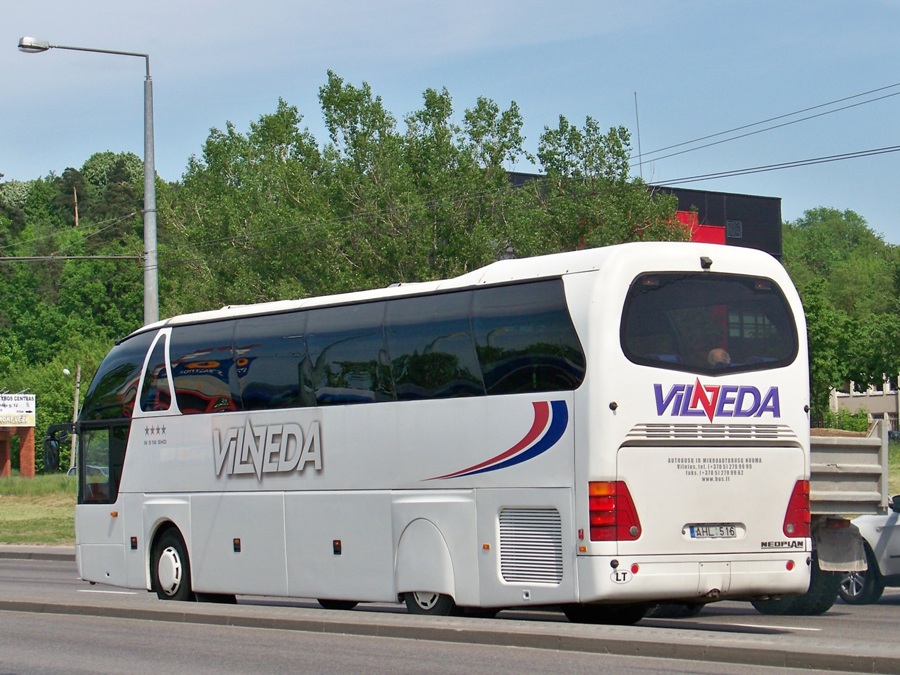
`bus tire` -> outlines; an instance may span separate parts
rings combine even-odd
[[[177,529],[171,527],[160,535],[153,547],[151,561],[151,572],[152,588],[156,593],[159,599],[165,600],[188,601],[195,599],[191,586],[191,578],[190,565],[187,549]]]
[[[344,600],[322,599],[318,599],[317,601],[322,608],[329,610],[343,610],[347,611],[353,609],[357,606],[358,602],[354,601]]]
[[[803,615],[807,616],[823,614],[831,608],[837,599],[841,581],[841,574],[834,572],[824,572],[819,568],[817,556],[814,552],[811,565],[810,584],[806,594],[752,602],[755,609],[763,615]]]
[[[643,603],[629,603],[627,604],[571,604],[563,606],[563,611],[568,620],[575,623],[583,623],[609,625],[632,625],[638,623],[647,613],[649,606]]]
[[[689,618],[695,616],[701,612],[706,605],[703,603],[674,603],[661,603],[650,608],[645,616],[648,618],[657,618],[674,619]]]
[[[237,604],[237,600],[235,594],[204,593],[195,593],[195,595],[197,602],[216,604]]]
[[[810,584],[808,592],[797,597],[796,614],[810,616],[823,614],[833,606],[837,599],[843,574],[836,572],[824,572],[819,567],[817,558],[814,554],[812,563]]]
[[[404,599],[407,609],[410,614],[441,616],[449,616],[457,613],[457,607],[452,597],[448,595],[430,592],[410,592],[404,594]]]
[[[799,596],[785,596],[785,597],[751,601],[752,606],[762,615],[777,616],[793,615],[797,614],[796,607],[797,601]]]

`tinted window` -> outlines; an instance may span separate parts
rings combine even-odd
[[[326,405],[386,401],[395,399],[382,327],[385,302],[309,310],[307,322],[307,345],[309,357],[303,368],[304,386],[314,395],[316,405]]]
[[[167,375],[165,357],[166,336],[162,335],[154,347],[144,373],[144,379],[140,399],[141,411],[163,411],[169,409],[171,402],[171,394]]]
[[[133,412],[141,370],[147,352],[156,333],[146,332],[122,341],[112,349],[101,364],[91,383],[81,411],[81,419],[88,421],[105,419],[130,418]]]
[[[584,357],[566,306],[562,281],[557,279],[520,285],[479,289],[474,292],[472,315],[478,354],[488,395],[541,391],[569,390],[578,387],[583,379],[585,364]]]
[[[227,321],[175,327],[172,332],[170,355],[176,400],[182,413],[189,414],[212,412],[222,412],[236,410],[237,388],[232,342],[234,330],[234,321]]]
[[[306,313],[295,313],[244,318],[238,322],[235,334],[236,373],[240,384],[242,409],[253,410],[275,408],[299,407],[309,403],[303,399],[301,387],[301,366],[307,357],[306,352],[305,329]]]
[[[797,337],[793,316],[779,287],[769,279],[705,273],[663,273],[642,275],[631,286],[622,321],[622,346],[627,357],[636,363],[678,370],[714,374],[777,367],[791,363],[797,354]]]
[[[416,297],[393,301],[388,304],[386,331],[388,350],[391,360],[391,369],[398,400],[457,397],[484,395],[484,388],[470,328],[469,311],[471,291],[427,297]]]
[[[89,425],[81,430],[80,437],[78,468],[79,482],[79,503],[114,503],[117,499],[129,435],[130,425],[121,423],[110,423],[103,426]]]

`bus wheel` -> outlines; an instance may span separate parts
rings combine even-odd
[[[404,599],[408,612],[412,614],[443,616],[448,616],[456,613],[457,608],[453,598],[448,595],[428,592],[413,592],[404,594]]]
[[[797,597],[797,614],[810,616],[823,614],[831,608],[837,599],[840,588],[842,577],[841,573],[822,571],[819,567],[817,558],[814,554],[809,589],[807,593]]]
[[[798,614],[797,607],[797,596],[786,596],[780,598],[757,600],[751,601],[751,604],[760,614],[774,616],[781,616],[794,615]]]
[[[765,615],[789,615],[804,616],[819,615],[828,611],[833,605],[837,598],[841,582],[841,574],[834,572],[824,572],[819,567],[816,553],[812,556],[810,584],[806,593],[802,595],[786,596],[782,598],[757,601],[751,603],[758,612]]]
[[[639,622],[647,613],[649,606],[642,603],[631,603],[627,604],[572,604],[563,606],[563,611],[569,622],[611,625],[631,625]]]
[[[153,548],[151,576],[153,588],[159,599],[184,601],[193,600],[194,596],[191,587],[190,565],[186,547],[177,530],[173,528],[166,531],[159,538]]]
[[[354,601],[341,600],[319,599],[317,601],[323,609],[334,610],[352,610],[357,606],[358,602]]]
[[[196,593],[195,595],[197,602],[216,604],[237,604],[236,596],[233,594],[203,593]]]
[[[702,603],[661,603],[650,608],[646,615],[649,618],[658,618],[671,619],[690,618],[700,613],[706,605]]]

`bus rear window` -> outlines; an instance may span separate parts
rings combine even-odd
[[[794,317],[776,282],[763,278],[705,273],[655,273],[640,276],[632,283],[625,306],[621,328],[621,344],[626,357],[634,363],[656,367],[707,374],[720,374],[785,366],[795,359],[798,349]]]

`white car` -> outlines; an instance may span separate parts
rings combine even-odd
[[[876,602],[881,596],[886,587],[900,586],[900,495],[892,498],[889,511],[885,514],[859,516],[852,521],[858,528],[864,540],[868,567],[867,571],[845,574],[842,579],[839,594],[843,601],[852,604],[866,604]]]

